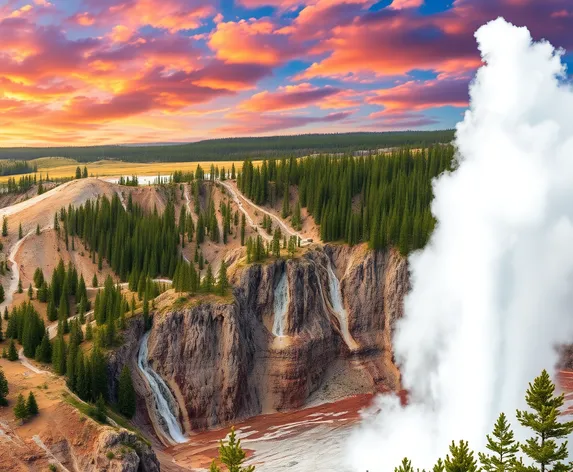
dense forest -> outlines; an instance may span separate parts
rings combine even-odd
[[[316,134],[251,138],[232,138],[207,140],[186,144],[127,146],[56,147],[46,148],[0,148],[0,159],[8,159],[29,160],[42,157],[53,156],[73,158],[81,162],[90,162],[106,159],[113,159],[131,162],[172,162],[241,160],[258,156],[273,158],[288,156],[299,157],[317,152],[326,153],[350,153],[362,151],[373,151],[380,148],[393,147],[405,145],[416,146],[427,146],[438,143],[447,143],[453,140],[453,130],[441,131],[410,131],[375,133]]]
[[[4,176],[24,174],[33,173],[37,171],[37,165],[33,165],[28,162],[24,161],[19,161],[10,160],[6,161],[0,161],[0,176]]]
[[[352,245],[361,242],[369,242],[371,248],[379,249],[394,245],[404,254],[424,246],[435,224],[430,209],[432,194],[431,180],[445,170],[451,169],[454,152],[452,145],[438,145],[422,149],[400,148],[385,156],[345,157],[318,156],[300,159],[265,160],[260,167],[254,167],[250,161],[245,161],[242,172],[236,177],[240,190],[257,204],[282,204],[282,216],[286,218],[290,215],[293,226],[297,227],[300,222],[300,209],[306,207],[320,227],[321,237],[324,242],[342,240]],[[294,206],[289,203],[292,186],[296,188],[298,198]]]

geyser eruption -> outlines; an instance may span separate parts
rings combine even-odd
[[[478,29],[476,36],[484,63],[470,87],[470,108],[457,128],[456,142],[459,152],[457,169],[435,181],[432,209],[438,223],[428,247],[409,258],[413,289],[405,301],[405,317],[397,327],[394,346],[406,389],[410,390],[409,405],[401,409],[397,397],[378,398],[376,406],[382,410],[368,415],[351,437],[347,458],[350,469],[362,472],[393,471],[404,456],[411,457],[414,467],[431,467],[437,458],[445,456],[450,441],[468,440],[473,449],[483,450],[486,434],[490,432],[497,415],[504,410],[513,421],[516,407],[523,407],[523,396],[529,382],[544,368],[553,369],[557,360],[556,346],[573,340],[573,90],[564,82],[565,68],[561,62],[561,53],[545,41],[533,43],[528,29],[513,26],[500,18]],[[517,429],[517,437],[525,432]]]

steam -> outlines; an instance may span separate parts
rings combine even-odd
[[[482,27],[475,33],[484,62],[470,88],[471,106],[457,127],[458,167],[453,173],[441,176],[435,183],[432,210],[439,222],[428,247],[410,258],[413,289],[405,301],[405,317],[398,326],[395,338],[396,357],[401,366],[404,386],[410,393],[410,404],[402,409],[396,397],[377,398],[378,412],[371,411],[351,437],[347,458],[349,467],[357,472],[392,472],[405,455],[411,458],[415,467],[430,468],[438,457],[444,457],[451,440],[468,440],[472,448],[481,450],[498,414],[503,410],[513,420],[516,407],[523,407],[523,396],[529,382],[544,368],[553,369],[557,361],[556,345],[573,340],[573,90],[564,82],[565,68],[561,62],[562,51],[556,51],[547,41],[533,43],[528,29],[515,27],[500,18]]]

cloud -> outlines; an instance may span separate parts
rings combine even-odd
[[[89,10],[79,15],[72,16],[70,20],[82,26],[98,25],[112,27],[117,24],[123,25],[133,30],[148,25],[156,28],[165,29],[173,33],[181,30],[194,29],[200,27],[205,19],[215,14],[215,9],[213,5],[199,0],[163,0],[159,2],[154,0],[87,0],[83,3]]]
[[[262,134],[306,126],[310,124],[329,123],[337,122],[345,119],[351,116],[352,112],[340,112],[316,117],[301,115],[275,114],[254,114],[247,112],[238,112],[227,116],[232,118],[232,124],[226,125],[217,129],[217,133],[224,136],[229,136],[239,135],[244,136]]]
[[[302,53],[303,49],[287,35],[278,32],[275,25],[271,20],[265,18],[259,19],[241,20],[237,22],[226,22],[218,23],[208,42],[209,46],[216,54],[217,58],[230,63],[250,63],[254,62],[270,66],[275,66]]]
[[[469,98],[468,94],[469,78],[463,77],[438,77],[437,79],[422,81],[409,81],[398,86],[377,91],[375,96],[367,99],[368,103],[384,106],[388,110],[419,110],[444,106],[467,107]]]
[[[318,104],[325,99],[340,94],[341,90],[337,88],[328,86],[324,87],[315,87],[308,83],[298,85],[282,87],[276,92],[263,91],[256,94],[241,104],[242,108],[252,111],[272,111],[302,108],[312,104]]]

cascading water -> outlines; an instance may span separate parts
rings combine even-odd
[[[176,415],[176,402],[171,392],[161,377],[149,366],[148,359],[148,345],[149,331],[143,337],[140,347],[137,360],[138,368],[147,381],[153,396],[159,421],[166,435],[172,439],[175,443],[182,443],[188,441],[184,435]]]
[[[288,283],[286,271],[285,271],[276,287],[274,295],[274,312],[273,335],[278,336],[284,336],[286,321],[286,317],[288,305]]]
[[[353,351],[357,349],[358,345],[350,333],[349,329],[347,312],[343,304],[339,280],[338,279],[332,268],[332,264],[329,259],[329,264],[327,265],[327,269],[329,280],[330,299],[332,308],[340,324],[341,334],[344,341],[350,350]]]

